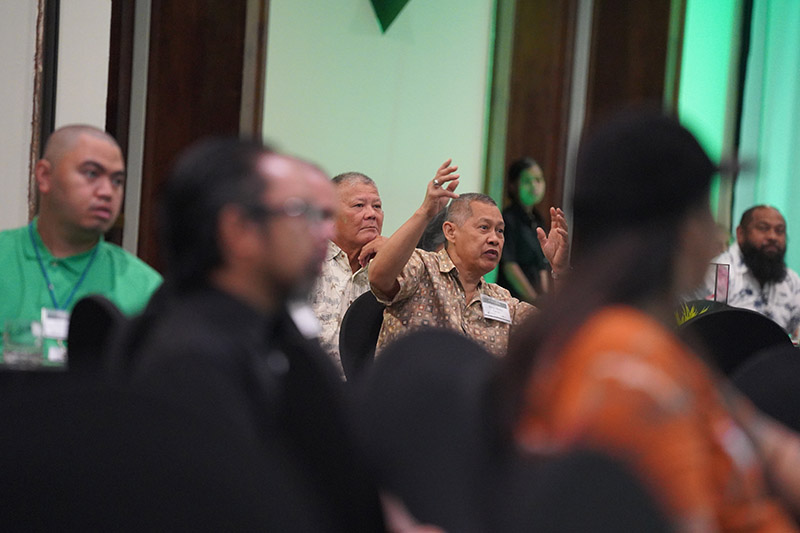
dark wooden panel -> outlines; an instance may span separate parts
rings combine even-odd
[[[128,142],[130,117],[131,85],[135,12],[135,2],[123,0],[113,0],[112,5],[109,55],[108,88],[106,107],[106,130],[117,139],[127,162],[128,156]]]
[[[158,192],[176,155],[195,140],[210,135],[235,135],[239,132],[247,0],[152,0],[151,19],[141,212],[139,232],[139,256],[157,268],[161,267],[156,239],[157,222],[155,215]]]
[[[665,79],[671,5],[671,0],[594,0],[593,26],[585,120],[585,127],[589,127],[608,113],[626,105],[648,103],[658,106],[664,105]]]
[[[540,163],[547,181],[547,190],[542,206],[561,205],[566,159],[569,108],[577,1],[522,0],[517,2],[512,59],[506,147],[506,168],[514,160],[524,156],[531,156]]]
[[[135,3],[128,0],[112,0],[110,34],[108,84],[106,106],[106,120],[105,129],[116,138],[121,148],[125,160],[127,163],[129,148],[128,141],[129,135],[134,30],[135,12]],[[123,203],[122,211],[114,225],[105,235],[106,240],[121,245],[122,241],[125,216]]]

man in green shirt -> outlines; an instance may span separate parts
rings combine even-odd
[[[37,162],[34,171],[40,200],[38,216],[27,226],[0,232],[0,327],[5,327],[10,319],[30,321],[45,339],[43,352],[45,360],[56,363],[65,361],[64,346],[70,311],[78,300],[89,294],[103,294],[128,315],[141,310],[163,279],[158,273],[138,258],[102,238],[118,218],[122,202],[125,178],[125,168],[122,153],[115,139],[105,132],[91,126],[70,125],[57,129],[47,141],[43,158]]]

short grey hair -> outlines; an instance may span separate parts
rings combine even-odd
[[[472,215],[471,202],[478,202],[497,207],[497,203],[490,196],[480,193],[465,193],[454,199],[448,205],[445,217],[445,221],[451,222],[460,227]]]
[[[377,189],[377,186],[372,178],[362,173],[351,171],[349,172],[341,173],[332,178],[333,184],[337,187],[341,185],[357,182],[373,186]]]

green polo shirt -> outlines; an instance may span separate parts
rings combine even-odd
[[[36,229],[38,220],[34,219],[33,237],[44,267],[50,280],[59,309],[70,311],[81,298],[90,294],[102,294],[116,304],[123,313],[130,315],[142,310],[155,290],[162,283],[162,277],[147,264],[118,246],[105,242],[102,238],[95,248],[83,253],[65,258],[56,258],[47,250]],[[42,308],[53,309],[54,305],[31,239],[28,226],[0,232],[0,330],[8,318],[20,318],[41,321]],[[85,271],[85,275],[71,300],[67,301]],[[97,254],[91,262],[95,249]]]

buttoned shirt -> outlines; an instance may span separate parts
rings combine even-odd
[[[360,268],[357,272],[353,273],[346,253],[333,242],[329,242],[327,254],[323,263],[320,275],[310,295],[309,302],[320,324],[319,341],[323,348],[335,361],[341,376],[345,377],[339,351],[339,334],[342,320],[346,311],[356,298],[369,290],[369,285],[366,268]]]
[[[481,277],[476,290],[468,303],[460,281],[458,271],[445,249],[437,252],[429,252],[416,249],[396,280],[401,287],[394,298],[389,298],[373,286],[371,288],[377,299],[387,306],[384,312],[384,318],[377,345],[378,351],[384,345],[410,331],[424,327],[439,327],[458,331],[476,341],[496,356],[502,356],[506,353],[510,331],[513,326],[519,324],[528,312],[534,309],[531,305],[513,298],[507,290],[495,284],[489,283]],[[511,322],[509,323],[484,317],[481,295],[507,303]]]
[[[729,249],[713,259],[713,263],[730,264],[728,294],[728,304],[735,307],[745,308],[761,313],[776,322],[790,334],[794,334],[800,325],[800,277],[792,270],[787,268],[785,279],[777,283],[771,282],[762,286],[755,278],[745,263],[743,255],[737,243],[733,243]],[[703,287],[697,296],[706,299],[711,299],[715,293],[715,273],[713,267],[708,273]]]

